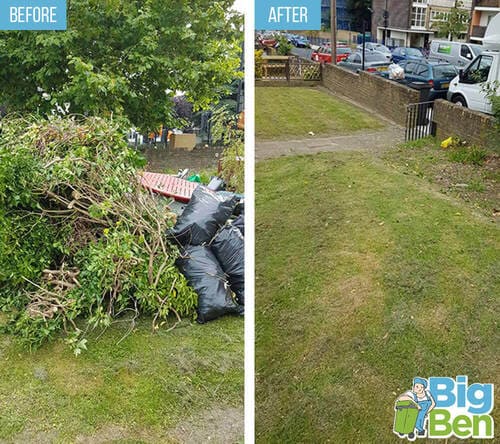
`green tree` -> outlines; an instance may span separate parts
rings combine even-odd
[[[463,34],[467,32],[468,25],[470,18],[469,12],[463,8],[463,2],[460,0],[456,0],[454,6],[449,13],[436,14],[436,20],[431,27],[436,30],[438,37],[443,37],[448,38],[451,42],[455,38],[459,38],[461,34]]]
[[[0,32],[0,103],[6,105],[9,111],[50,113],[56,104],[70,103],[70,112],[94,115],[119,115],[127,117],[132,124],[143,129],[154,129],[161,123],[172,123],[175,118],[172,98],[177,90],[185,91],[195,110],[205,108],[217,101],[234,78],[239,67],[242,42],[242,16],[231,8],[235,0],[193,0],[189,1],[169,0],[68,0],[68,31],[22,32]]]

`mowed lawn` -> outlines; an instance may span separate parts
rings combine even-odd
[[[206,442],[210,439],[221,440],[228,438],[233,442],[241,442],[243,433],[243,319],[228,317],[202,326],[186,321],[172,331],[160,330],[156,333],[151,332],[151,319],[139,320],[134,332],[124,338],[130,326],[130,320],[116,323],[100,336],[89,340],[87,352],[76,358],[66,345],[57,340],[32,353],[20,348],[9,335],[0,335],[0,443],[151,443]]]
[[[466,203],[444,195],[425,179],[406,174],[369,155],[350,153],[329,153],[310,156],[287,157],[258,163],[256,171],[256,434],[258,443],[396,443],[403,442],[392,433],[395,397],[411,388],[413,377],[468,375],[470,382],[500,383],[498,363],[499,337],[500,251],[498,225],[468,207]],[[493,413],[496,424],[500,423],[500,410],[495,408]]]
[[[365,129],[379,129],[384,126],[380,121],[352,105],[315,88],[258,87],[255,90],[255,136],[257,140],[288,140],[296,138],[307,138],[317,136],[332,136],[346,134]],[[309,135],[311,131],[315,136]]]

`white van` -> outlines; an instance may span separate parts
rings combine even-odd
[[[467,66],[473,59],[481,53],[484,48],[482,45],[468,43],[448,41],[438,40],[433,40],[430,46],[429,59],[436,59],[450,63],[460,68]]]
[[[483,47],[486,49],[470,63],[465,69],[460,71],[460,74],[451,81],[447,95],[448,100],[474,110],[492,114],[492,106],[486,95],[485,86],[488,85],[492,88],[496,88],[496,95],[500,95],[500,12],[490,21],[483,40]]]

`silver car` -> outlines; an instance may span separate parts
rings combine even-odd
[[[378,51],[365,51],[365,62],[364,71],[372,73],[381,73],[387,71],[390,63],[387,59],[385,54]],[[362,52],[357,52],[350,55],[345,61],[338,63],[338,65],[350,70],[357,72],[362,70]]]

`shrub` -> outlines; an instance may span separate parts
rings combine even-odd
[[[154,198],[140,188],[138,174],[145,161],[126,145],[123,127],[110,119],[69,117],[48,119],[7,117],[3,118],[0,151],[0,308],[11,311],[11,319],[7,328],[30,346],[37,346],[60,330],[67,332],[67,340],[77,353],[86,346],[85,334],[77,325],[76,318],[87,318],[87,328],[109,325],[114,318],[127,311],[152,314],[155,328],[172,313],[178,317],[193,313],[197,297],[174,265],[178,250],[164,241],[164,231],[174,223],[175,215],[159,207]]]
[[[255,59],[254,64],[255,62],[255,78],[257,79],[262,78],[263,74],[263,55],[264,51],[262,50],[255,50],[254,55]]]
[[[224,150],[221,161],[221,175],[231,191],[243,193],[244,189],[244,131],[238,128],[238,116],[233,114],[225,107],[220,107],[214,111],[211,122],[213,126],[212,131],[213,139],[220,142],[224,145]]]
[[[281,36],[277,39],[278,43],[277,48],[277,53],[280,55],[289,55],[291,51],[292,47],[292,44],[288,42],[288,41],[285,36]]]
[[[447,153],[449,160],[456,162],[467,164],[482,165],[487,156],[487,152],[483,149],[476,146],[459,146],[452,146]]]

